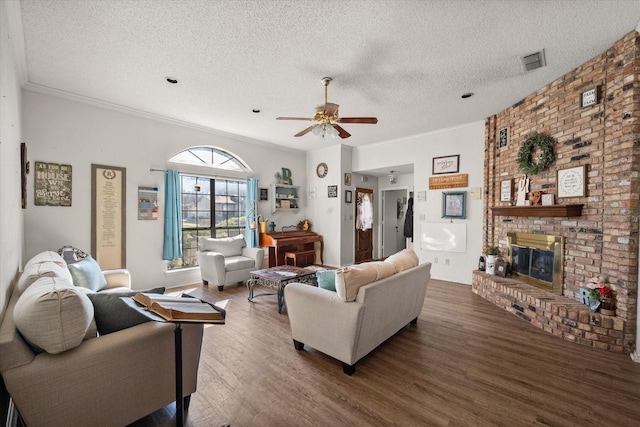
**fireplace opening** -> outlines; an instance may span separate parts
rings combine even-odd
[[[527,233],[520,233],[508,232],[507,237],[507,254],[511,267],[511,271],[518,279],[543,289],[547,290],[562,296],[563,278],[563,236],[557,236]]]

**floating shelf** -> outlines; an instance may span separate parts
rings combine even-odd
[[[559,205],[537,206],[513,206],[495,207],[491,208],[493,216],[520,216],[543,217],[578,217],[582,215],[583,204],[575,204],[571,205]]]

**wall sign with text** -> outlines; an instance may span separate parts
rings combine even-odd
[[[581,108],[588,107],[598,104],[600,99],[600,85],[595,87],[587,90],[581,93]]]
[[[70,165],[40,162],[35,161],[35,190],[34,194],[35,198],[34,202],[36,206],[72,206],[72,166]]]

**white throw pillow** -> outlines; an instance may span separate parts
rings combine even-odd
[[[375,268],[376,272],[376,277],[375,281],[378,281],[395,274],[396,270],[393,264],[382,261],[374,261],[369,263],[371,266]]]
[[[66,267],[62,267],[57,263],[50,261],[44,261],[46,262],[32,263],[28,263],[21,275],[16,286],[17,291],[20,293],[24,292],[28,287],[41,277],[59,277],[70,282],[72,280],[70,272]]]
[[[45,251],[36,255],[29,260],[25,265],[25,270],[29,265],[45,262],[53,262],[57,264],[62,267],[66,268],[67,264],[66,263],[61,255],[54,251]]]
[[[16,327],[28,343],[37,349],[41,349],[51,354],[57,354],[76,347],[83,341],[91,324],[94,314],[93,305],[87,296],[78,290],[67,280],[55,277],[45,277],[39,279],[26,289],[17,301],[14,309],[13,318]]]
[[[220,253],[226,257],[242,255],[242,248],[246,246],[244,236],[240,235],[233,236],[235,237],[219,238],[200,238],[199,243],[199,251],[211,251]]]
[[[355,301],[359,288],[376,280],[377,272],[376,268],[368,263],[364,263],[362,264],[358,264],[336,270],[336,276],[335,281],[336,291],[338,295],[343,301],[348,302]]]
[[[419,259],[417,255],[413,249],[406,248],[399,252],[388,257],[385,261],[386,262],[390,263],[395,267],[396,273],[399,273],[410,268],[416,267],[419,263]]]

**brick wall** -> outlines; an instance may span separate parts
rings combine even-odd
[[[638,219],[640,212],[640,35],[633,30],[603,53],[552,82],[511,107],[487,119],[485,135],[485,161],[484,240],[486,244],[499,245],[504,251],[507,231],[542,233],[565,236],[563,297],[578,301],[578,289],[591,277],[604,276],[616,294],[616,317],[623,322],[622,345],[625,352],[632,352],[635,346],[638,279]],[[558,169],[586,165],[587,175],[586,197],[555,199],[559,204],[584,204],[581,218],[492,216],[490,208],[509,204],[500,200],[500,180],[511,179],[516,181],[521,174],[517,162],[519,145],[534,131],[555,136],[555,160],[547,170],[530,177],[530,190],[556,194],[556,174]],[[580,93],[599,85],[601,97],[598,105],[580,108]],[[504,127],[509,128],[509,144],[500,150],[497,146],[498,133]]]

